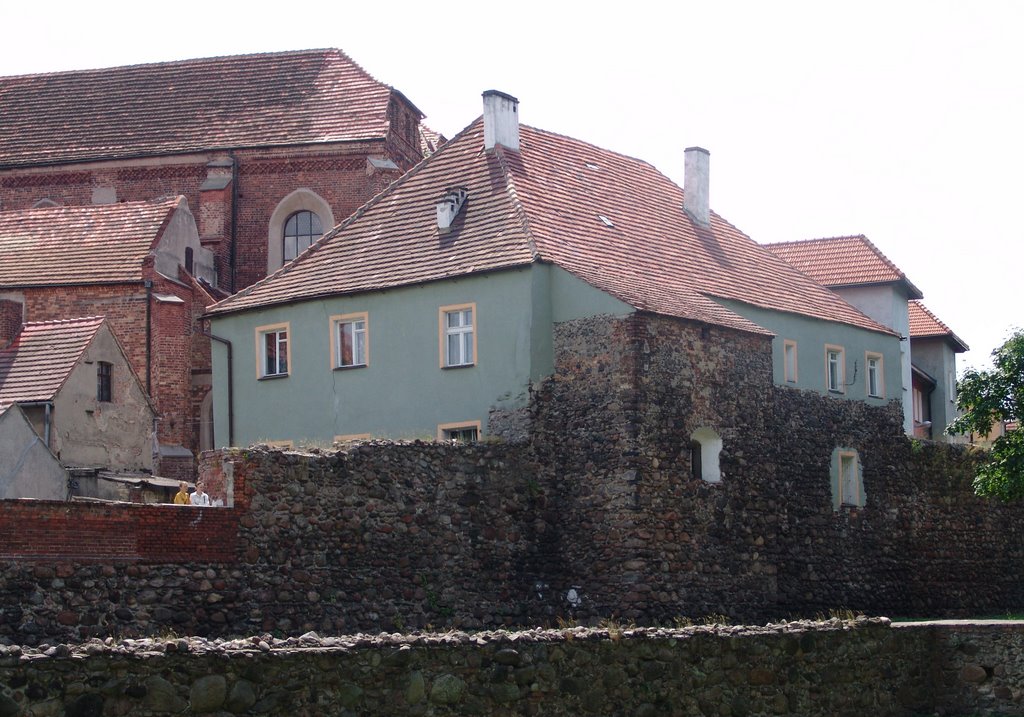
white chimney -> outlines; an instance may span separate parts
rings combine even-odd
[[[706,227],[710,226],[709,189],[709,173],[710,155],[708,150],[698,147],[690,147],[685,149],[684,182],[684,209],[697,224]]]
[[[498,144],[508,149],[519,152],[519,136],[518,100],[514,97],[496,90],[488,90],[482,93],[484,109],[484,138],[485,150],[491,150]]]
[[[446,190],[436,204],[436,209],[437,225],[440,233],[444,234],[451,230],[451,225],[462,206],[468,194],[466,187],[453,187]]]

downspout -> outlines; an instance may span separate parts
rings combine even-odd
[[[233,152],[229,152],[232,162],[232,175],[231,230],[231,238],[229,251],[230,273],[230,291],[232,294],[236,292],[236,254],[238,203],[238,181],[237,160]]]
[[[233,390],[233,362],[232,345],[231,341],[213,334],[200,326],[199,330],[200,334],[225,345],[227,352],[227,372],[228,394],[228,429],[229,433],[228,446],[234,446]]]
[[[151,320],[151,303],[153,283],[151,279],[147,279],[143,281],[146,291],[146,388],[148,396],[152,399],[152,382],[151,378],[152,364],[152,352],[151,341],[152,337]]]

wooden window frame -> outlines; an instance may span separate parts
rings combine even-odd
[[[831,393],[845,394],[846,367],[845,364],[845,347],[838,345],[826,344],[824,357],[825,361],[825,378],[826,390]],[[834,389],[831,384],[830,361],[830,354],[838,353],[837,370],[837,385]]]
[[[368,312],[356,312],[331,316],[329,325],[330,329],[330,363],[332,370],[360,368],[369,366],[370,360],[370,334]],[[363,363],[341,364],[340,359],[340,347],[341,326],[347,324],[354,324],[363,321]]]
[[[293,372],[292,349],[293,338],[290,328],[290,321],[255,327],[256,369],[257,380],[285,378]],[[286,372],[266,373],[265,337],[270,333],[285,333],[286,346],[285,350]],[[278,358],[278,367],[281,362]]]
[[[783,354],[784,382],[794,384],[798,383],[798,354],[797,341],[786,339],[783,343]],[[790,373],[789,350],[792,349],[792,376]]]
[[[462,368],[478,365],[478,321],[477,306],[475,302],[469,303],[441,306],[438,315],[439,341],[439,361],[441,369]],[[448,314],[467,311],[471,312],[472,357],[470,361],[461,363],[449,364],[448,359],[448,353],[447,349],[449,330],[447,323]],[[467,333],[462,331],[450,333]]]
[[[875,398],[884,399],[886,395],[885,378],[884,373],[884,355],[877,352],[866,351],[865,354],[865,388],[867,396],[871,398]],[[871,387],[871,361],[877,360],[877,366],[876,375],[878,392],[872,394]]]

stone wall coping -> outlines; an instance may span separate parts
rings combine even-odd
[[[196,654],[219,653],[230,655],[257,653],[327,652],[397,648],[401,650],[417,647],[437,647],[474,644],[481,648],[522,646],[579,641],[624,640],[683,640],[701,636],[730,638],[814,632],[832,632],[875,627],[888,628],[892,622],[886,617],[859,617],[853,620],[828,619],[824,621],[800,620],[760,626],[711,624],[675,628],[618,626],[598,627],[539,628],[519,631],[494,630],[469,633],[460,631],[368,634],[362,633],[340,636],[321,636],[312,631],[297,637],[277,638],[268,634],[232,639],[210,639],[199,637],[122,639],[96,638],[80,643],[41,644],[37,647],[14,645],[0,645],[0,667],[12,660],[31,661],[42,659],[80,658],[104,655],[147,657],[169,653],[189,653]]]

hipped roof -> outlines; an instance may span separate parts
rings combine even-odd
[[[326,296],[377,290],[547,262],[554,264],[637,309],[764,334],[769,332],[718,303],[715,298],[730,299],[759,307],[854,325],[871,331],[890,332],[713,213],[710,227],[697,226],[683,209],[683,190],[647,163],[578,140],[522,125],[520,152],[483,149],[483,122],[480,118],[297,258],[274,274],[211,308],[210,314],[217,315]],[[434,205],[447,187],[464,186],[469,194],[449,233],[439,235]]]

